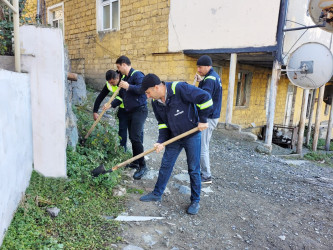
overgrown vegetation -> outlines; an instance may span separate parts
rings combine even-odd
[[[333,167],[333,153],[319,151],[321,150],[325,150],[326,139],[318,139],[317,148],[318,151],[314,152],[315,151],[310,151],[310,152],[304,155],[304,158],[308,160],[313,161],[320,164],[327,166]],[[309,143],[310,144],[306,147],[308,148],[311,150],[312,150],[313,138],[313,129],[312,132]],[[333,144],[331,141],[329,151],[333,151]]]
[[[305,159],[328,166],[333,167],[333,153],[328,153],[314,152],[310,152],[304,155],[304,157]]]
[[[13,55],[14,51],[13,50],[12,42],[13,34],[13,13],[11,9],[6,5],[1,2],[0,9],[0,55]],[[26,1],[27,0],[19,0],[20,19],[20,23],[22,24],[27,23],[31,23],[32,19],[28,17],[24,17],[24,11],[23,11]]]
[[[92,178],[90,171],[103,162],[110,167],[130,157],[119,146],[117,131],[109,126],[106,122],[101,121],[97,126],[84,145],[78,145],[75,151],[71,148],[67,149],[67,167],[68,179],[58,178],[46,178],[33,171],[30,184],[9,228],[3,243],[2,249],[89,249],[99,249],[110,248],[110,244],[122,240],[118,235],[118,225],[115,221],[105,219],[102,215],[115,216],[122,210],[123,198],[112,197],[112,188],[116,185],[120,175],[119,171]],[[82,108],[74,111],[78,118],[78,128],[83,136],[93,123],[90,115]],[[56,207],[60,209],[59,215],[53,219],[46,210],[50,207]]]
[[[325,150],[325,148],[326,140],[324,139],[318,139],[317,148],[319,150]],[[309,146],[308,146],[311,150],[313,142],[313,137],[311,137],[309,142]],[[333,151],[333,144],[331,141],[329,151]]]

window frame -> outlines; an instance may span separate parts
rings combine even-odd
[[[47,8],[47,20],[48,24],[52,26],[53,28],[53,22],[55,19],[53,19],[53,12],[61,8],[63,16],[62,20],[63,24],[63,25],[62,29],[59,27],[62,31],[63,35],[63,40],[65,36],[65,23],[64,6],[64,2],[62,2],[51,6]],[[58,20],[60,20],[61,19],[56,19]]]
[[[236,96],[235,103],[235,107],[238,108],[245,108],[249,107],[251,91],[251,87],[252,83],[253,73],[249,71],[244,70],[240,70],[237,74]],[[244,74],[248,76],[246,77],[245,75],[244,80],[244,93],[245,103],[243,104],[238,103],[241,102],[238,100],[244,96],[239,96],[240,91],[239,87],[239,83],[242,83],[242,78],[241,76],[239,80],[239,74]],[[241,87],[242,89],[242,86]]]
[[[97,32],[106,32],[119,31],[120,29],[120,0],[97,0],[96,4],[97,6],[97,28]],[[112,3],[114,2],[118,2],[118,27],[114,28],[112,28]],[[110,28],[104,29],[104,9],[102,8],[109,5],[110,7]]]

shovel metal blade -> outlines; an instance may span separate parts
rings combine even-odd
[[[105,168],[103,164],[100,165],[100,166],[96,168],[91,171],[92,176],[97,177],[98,175],[106,173],[106,172]]]
[[[96,168],[91,171],[92,176],[95,177],[99,176],[100,174],[104,174],[113,172],[113,170],[112,169],[106,170],[104,166],[104,164],[101,164],[100,166]]]
[[[80,139],[79,137],[79,143],[80,145],[84,145],[86,141],[86,139],[81,137]]]

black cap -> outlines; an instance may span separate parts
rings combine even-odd
[[[145,76],[144,77],[142,81],[141,90],[143,92],[145,92],[148,88],[153,87],[156,85],[159,85],[161,82],[158,76],[154,74],[150,73]]]
[[[198,59],[197,64],[199,66],[212,66],[212,60],[208,55],[204,55],[202,56]]]

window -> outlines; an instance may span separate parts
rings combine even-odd
[[[47,9],[48,15],[48,23],[53,27],[59,28],[62,30],[63,36],[64,34],[64,18],[63,3],[61,3],[52,6]]]
[[[222,67],[220,66],[213,66],[214,71],[221,77],[222,75]]]
[[[325,105],[325,109],[324,114],[326,117],[329,113],[329,109],[330,105],[329,106],[326,102]]]
[[[238,73],[237,86],[236,105],[237,106],[248,106],[249,102],[250,94],[250,90],[252,78],[252,73],[248,72],[240,72]]]
[[[98,24],[98,30],[100,31],[115,30],[119,30],[120,16],[119,0],[98,0],[100,4],[99,5],[99,9],[98,13],[99,13],[97,22]]]
[[[311,110],[312,99],[313,97],[314,91],[313,91],[309,92],[307,107],[306,116],[307,120],[309,118]]]

